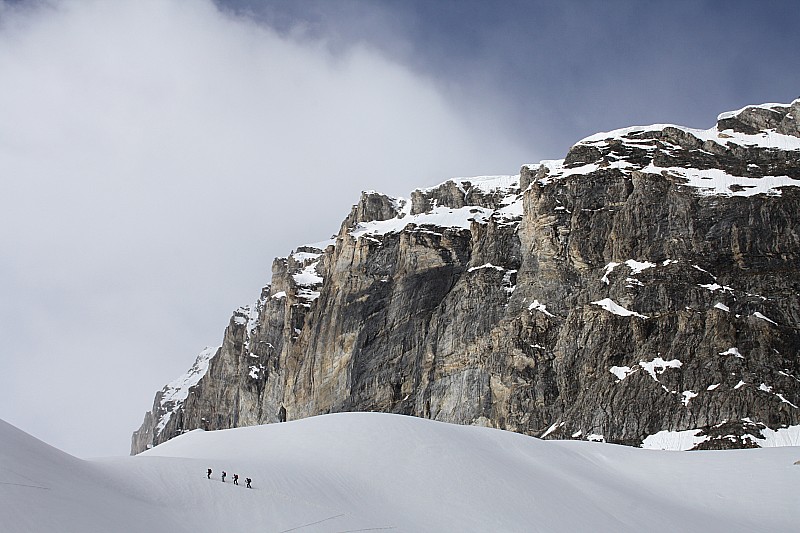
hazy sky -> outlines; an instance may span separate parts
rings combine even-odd
[[[272,258],[333,234],[363,189],[376,189],[395,196],[457,176],[516,173],[522,164],[559,157],[576,141],[597,131],[662,121],[709,128],[718,113],[751,103],[788,102],[800,95],[796,2],[620,2],[334,1],[157,0],[0,3],[0,417],[44,440],[78,456],[127,454],[130,438],[159,388],[186,370],[204,346],[217,346],[233,309],[253,301],[269,279]]]

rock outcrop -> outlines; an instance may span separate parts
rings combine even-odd
[[[717,126],[706,131],[666,125],[626,129],[594,135],[574,145],[565,159],[524,166],[518,176],[465,178],[413,192],[408,200],[365,192],[330,242],[299,249],[274,263],[272,281],[253,306],[235,311],[220,348],[203,354],[190,379],[177,380],[156,395],[155,405],[133,437],[132,454],[191,429],[222,429],[342,411],[384,411],[464,424],[484,425],[549,438],[570,438],[667,447],[679,440],[700,448],[756,446],[800,423],[800,102],[787,105],[767,104],[720,115]]]

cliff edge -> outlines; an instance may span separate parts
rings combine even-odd
[[[671,125],[635,127],[593,135],[574,145],[564,159],[523,166],[518,176],[462,178],[412,192],[408,200],[365,192],[331,241],[303,247],[272,263],[272,280],[253,305],[234,311],[219,348],[205,350],[189,373],[163,388],[132,440],[133,455],[191,429],[222,429],[344,411],[376,411],[405,414],[461,424],[485,425],[542,437],[598,440],[638,446],[687,449],[750,447],[799,438],[800,407],[800,99],[790,104],[763,104],[720,115],[714,128],[702,131]]]

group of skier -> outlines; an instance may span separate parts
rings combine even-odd
[[[233,474],[233,484],[239,486],[238,480],[239,478],[238,474]],[[252,480],[248,476],[245,480],[247,488],[252,488],[251,486]],[[227,475],[226,471],[222,471],[221,475],[221,479],[224,484]],[[212,470],[210,467],[207,471],[207,478],[210,479],[212,474]]]

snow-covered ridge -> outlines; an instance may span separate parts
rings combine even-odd
[[[718,168],[693,168],[689,166],[658,166],[653,161],[657,152],[670,156],[693,151],[711,156],[706,143],[716,143],[721,149],[730,145],[748,148],[800,151],[800,137],[779,132],[774,129],[767,129],[754,133],[744,133],[730,129],[719,129],[719,124],[705,130],[670,124],[655,124],[644,126],[633,126],[594,134],[580,140],[574,147],[596,148],[604,155],[600,160],[589,163],[566,165],[564,159],[542,161],[538,164],[526,166],[531,170],[545,173],[538,181],[544,185],[556,180],[578,175],[584,175],[599,171],[616,169],[625,172],[636,171],[666,175],[681,179],[686,186],[694,188],[703,195],[748,196],[765,193],[779,196],[781,187],[800,186],[800,180],[783,174],[767,175],[755,164],[748,166],[749,175],[735,175]],[[758,108],[785,112],[791,104],[765,104],[746,107],[736,111],[723,113],[718,117],[720,121],[736,117],[748,109]],[[675,140],[661,134],[674,129],[680,135],[695,139],[696,147],[691,149],[676,145]],[[649,159],[648,164],[642,164],[642,156]],[[632,152],[636,152],[636,157],[629,157]]]
[[[604,145],[611,141],[618,140],[630,144],[640,144],[647,149],[650,140],[641,134],[651,132],[660,132],[669,128],[679,130],[689,134],[702,141],[712,141],[724,145],[731,144],[743,146],[752,146],[766,148],[776,148],[782,150],[800,150],[800,137],[778,133],[770,129],[754,134],[746,134],[728,129],[720,130],[718,124],[706,130],[665,123],[639,126],[630,126],[605,132],[599,132],[581,139],[577,144],[598,145]],[[717,118],[717,122],[737,117],[747,110],[752,109],[764,109],[772,111],[781,110],[785,111],[800,99],[789,104],[769,103],[754,105],[749,105],[737,110],[720,113]]]
[[[453,182],[460,190],[466,194],[473,189],[478,190],[484,193],[491,193],[503,191],[509,192],[518,191],[519,185],[519,175],[494,175],[492,176],[456,177],[448,180],[435,186],[423,188],[418,188],[417,191],[424,192],[434,191],[443,185],[449,182]]]
[[[168,422],[174,412],[178,411],[188,396],[190,389],[198,383],[207,372],[211,358],[214,356],[219,348],[206,347],[198,356],[191,368],[184,374],[167,384],[162,390],[160,405],[163,412],[156,426],[156,432],[161,432]]]
[[[723,146],[730,144],[742,146],[766,148],[774,148],[791,151],[800,149],[800,138],[771,131],[766,131],[756,134],[746,134],[729,130],[718,130],[717,126],[705,130],[692,128],[671,124],[654,124],[646,126],[632,126],[606,132],[597,133],[580,140],[577,144],[600,146],[606,146],[613,141],[621,141],[627,144],[647,148],[651,147],[651,139],[647,138],[644,134],[662,131],[669,128],[687,133],[702,141],[713,141]]]
[[[198,383],[208,370],[209,362],[219,348],[205,347],[201,352],[188,372],[177,378],[166,385],[163,390],[161,401],[162,405],[168,402],[181,402],[187,398],[189,389]]]
[[[735,111],[729,111],[720,113],[717,118],[717,121],[720,121],[732,118],[734,118],[739,115],[743,112],[749,109],[764,109],[772,111],[776,110],[776,108],[784,108],[788,107],[787,104],[779,103],[766,103],[762,104],[747,105]]]
[[[375,236],[401,232],[409,225],[418,227],[425,226],[431,226],[444,229],[451,228],[470,229],[472,221],[485,224],[495,211],[490,209],[474,206],[467,206],[456,209],[445,207],[434,207],[428,212],[415,215],[408,215],[401,218],[399,216],[392,219],[358,224],[350,233],[353,237],[358,238],[362,236]]]
[[[393,199],[399,210],[397,217],[386,220],[360,223],[349,232],[355,238],[383,235],[402,232],[409,225],[416,228],[433,227],[432,233],[441,234],[436,228],[447,229],[453,228],[469,230],[473,222],[484,224],[493,218],[508,223],[518,220],[522,215],[522,200],[519,188],[519,175],[504,175],[500,176],[482,176],[466,178],[454,178],[433,187],[416,189],[417,192],[430,193],[449,183],[453,183],[464,195],[465,206],[457,208],[438,205],[434,200],[425,212],[412,215],[412,202],[403,198]],[[471,191],[478,191],[483,194],[494,194],[503,195],[496,210],[478,205],[469,205]]]

